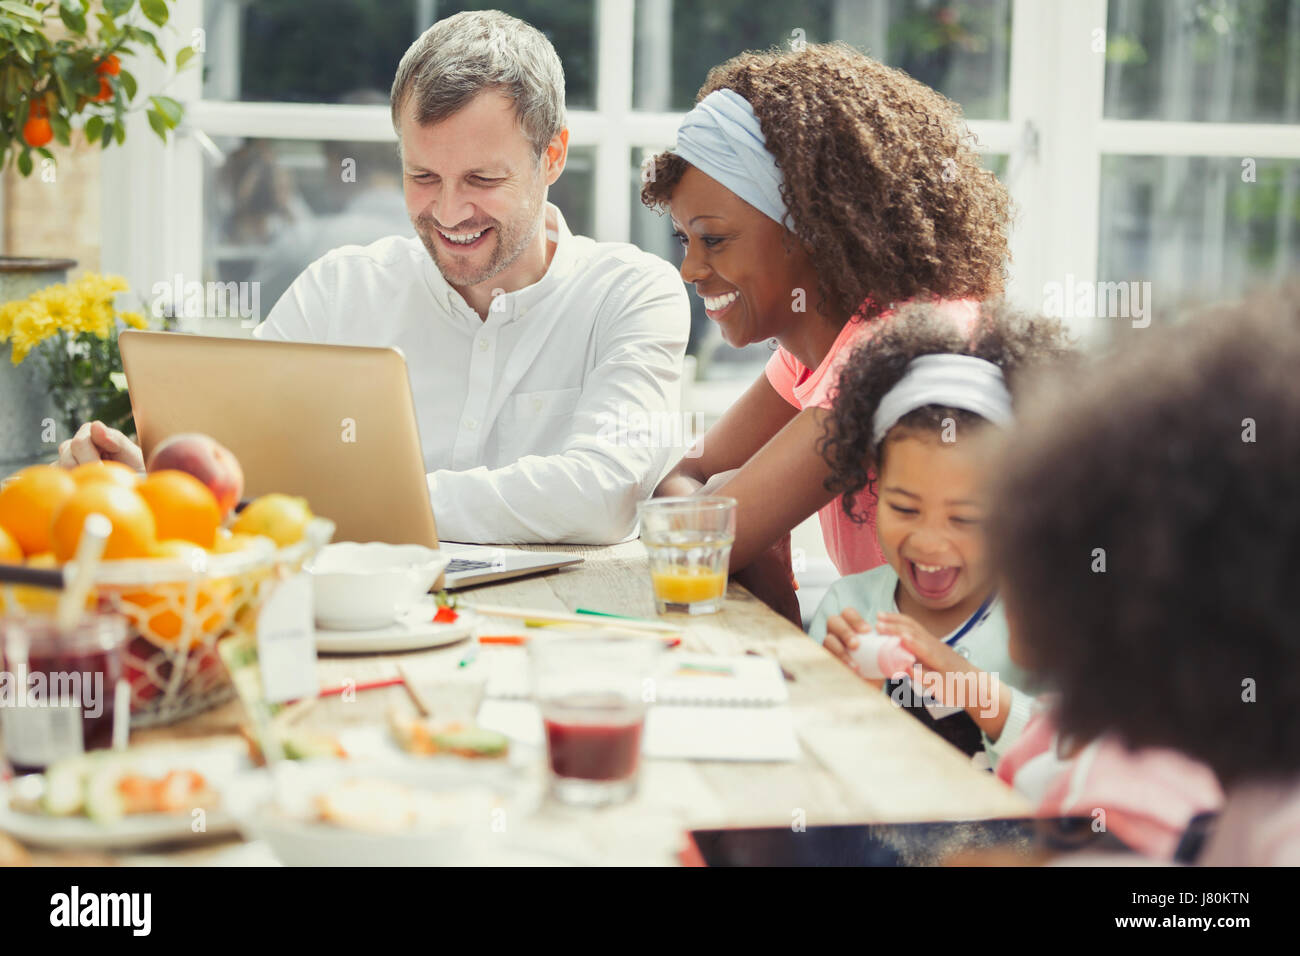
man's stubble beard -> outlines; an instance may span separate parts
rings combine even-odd
[[[478,286],[511,267],[525,251],[534,238],[544,215],[543,192],[532,192],[526,210],[508,224],[493,220],[490,224],[494,231],[495,244],[490,259],[479,273],[463,276],[449,272],[449,264],[443,262],[441,240],[433,235],[437,230],[430,219],[422,217],[414,221],[414,228],[438,270],[449,284],[459,289]]]

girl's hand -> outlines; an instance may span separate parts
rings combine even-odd
[[[940,694],[934,695],[941,705],[962,707],[991,740],[998,740],[1010,710],[1012,689],[992,675],[992,680],[983,677],[984,672],[948,645],[931,634],[915,620],[905,615],[882,613],[878,615],[877,627],[879,632],[900,637],[903,647],[916,656],[917,664],[912,678],[917,687],[928,692],[935,689],[931,685],[937,683]],[[972,691],[974,700],[950,700],[944,698],[949,687]],[[926,680],[926,675],[931,672],[961,676],[962,680],[955,682]],[[982,699],[990,689],[997,697],[993,700]]]
[[[926,681],[926,673],[966,675],[980,672],[977,668],[950,646],[932,635],[914,619],[906,615],[881,612],[877,617],[877,629],[879,633],[899,637],[903,647],[917,657],[917,665],[913,680],[919,688],[928,691],[932,689],[930,685],[937,683],[940,693],[935,695],[937,700],[945,706],[966,706],[966,702],[953,702],[943,699],[942,691],[946,690],[949,681]]]
[[[845,608],[841,613],[827,618],[823,647],[848,666],[853,667],[851,652],[858,647],[857,634],[871,632],[871,627],[854,608]]]

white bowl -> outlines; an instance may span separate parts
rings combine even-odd
[[[463,863],[483,841],[491,842],[493,823],[505,794],[470,769],[440,761],[401,760],[319,760],[281,764],[274,771],[281,775],[277,785],[270,771],[250,772],[228,789],[228,805],[245,837],[265,842],[279,861],[288,866],[424,866]],[[316,821],[315,798],[347,781],[378,780],[454,799],[458,809],[445,819],[394,832],[377,832]]]
[[[379,542],[340,542],[323,547],[305,568],[313,578],[316,624],[326,629],[351,630],[380,628],[392,623],[426,593],[449,563],[449,558],[436,550],[417,545],[395,545]]]

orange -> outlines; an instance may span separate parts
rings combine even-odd
[[[147,503],[155,518],[157,534],[160,539],[179,539],[196,544],[206,549],[213,549],[221,519],[220,509],[215,496],[205,484],[190,474],[177,470],[162,470],[149,475],[140,483],[136,490]]]
[[[135,471],[121,462],[101,460],[79,464],[68,472],[78,485],[94,481],[111,481],[128,488],[134,488],[139,480]]]
[[[25,554],[30,555],[51,550],[50,539],[50,526],[54,513],[77,489],[76,483],[64,469],[50,465],[37,465],[23,469],[0,489],[0,523],[17,542]]]
[[[96,481],[79,486],[55,514],[50,531],[52,549],[58,561],[66,561],[74,557],[86,518],[93,513],[103,514],[112,523],[112,531],[106,544],[103,556],[105,560],[148,557],[152,555],[156,542],[156,523],[147,503],[135,490],[121,487],[112,482]]]
[[[53,614],[57,608],[59,591],[25,585],[0,586],[0,612],[13,613],[20,609],[36,613]],[[28,567],[44,569],[53,569],[59,567],[54,555],[48,552],[31,555],[25,562]],[[96,605],[96,598],[92,590],[87,599],[87,607],[93,609]],[[14,607],[10,608],[6,599],[8,595],[12,597]]]
[[[115,54],[111,54],[96,65],[96,73],[100,75],[119,75],[121,67],[119,57]]]
[[[103,102],[112,98],[113,94],[113,90],[111,85],[106,76],[101,75],[99,79],[99,92],[91,98],[96,102]]]
[[[121,593],[121,610],[129,617],[136,628],[147,636],[170,642],[179,639],[189,610],[190,584],[184,581],[157,585],[146,590]],[[229,579],[202,579],[195,590],[192,613],[193,627],[189,637],[191,647],[202,643],[203,639],[217,633],[229,623],[233,606],[234,587]],[[195,545],[187,540],[170,539],[157,543],[153,552],[154,557],[188,562],[195,550]]]
[[[31,116],[24,125],[22,132],[22,138],[30,147],[37,148],[47,145],[53,138],[53,133],[50,121],[44,117]],[[105,83],[101,78],[101,84]]]
[[[237,534],[264,535],[274,540],[278,547],[285,547],[300,542],[313,515],[305,498],[275,493],[261,496],[253,501],[240,512],[230,529]]]
[[[0,525],[0,563],[20,564],[23,560],[23,552],[16,539]]]

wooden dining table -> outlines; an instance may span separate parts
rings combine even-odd
[[[742,826],[808,827],[832,823],[978,819],[1027,815],[1031,809],[1023,798],[894,705],[797,628],[733,582],[720,613],[694,616],[673,613],[658,619],[680,626],[683,650],[733,656],[752,651],[777,660],[785,673],[800,756],[788,762],[645,760],[638,794],[624,805],[596,810],[566,808],[540,796],[508,822],[510,831],[530,853],[554,852],[557,861],[606,864],[671,864],[677,861],[688,829]],[[655,618],[645,548],[635,541],[606,547],[566,547],[583,555],[583,563],[548,574],[501,582],[461,592],[465,602],[567,612],[581,608],[641,618]],[[309,729],[331,733],[384,722],[391,708],[415,711],[413,698],[401,684],[318,699],[298,721]],[[417,670],[438,656],[464,655],[463,644],[396,654],[319,656],[318,675],[322,688],[350,684],[361,686]],[[118,854],[116,862],[191,865],[274,862],[265,848],[231,837],[166,849]],[[231,702],[168,726],[134,731],[131,745],[232,739],[247,718],[239,701]],[[543,793],[544,757],[540,752],[525,773]],[[491,655],[518,650],[484,646],[473,666],[490,666]]]

